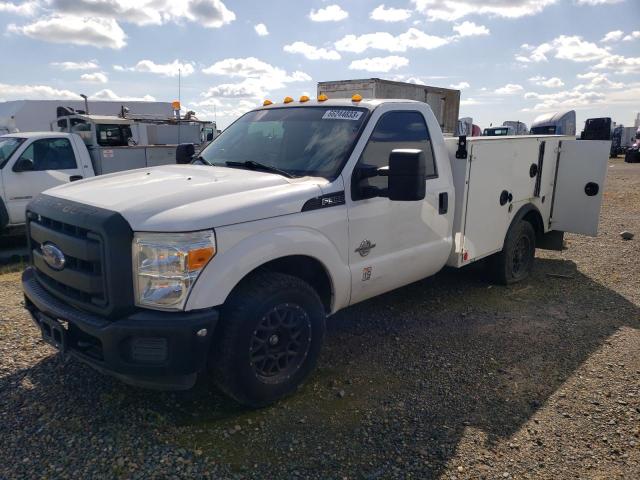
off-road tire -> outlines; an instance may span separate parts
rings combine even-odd
[[[536,237],[534,228],[528,221],[520,220],[509,228],[502,251],[494,255],[488,259],[489,272],[493,280],[499,284],[508,285],[521,281],[528,277],[532,269],[535,256],[535,243]]]
[[[314,289],[299,278],[281,273],[263,272],[254,275],[242,283],[233,293],[223,308],[219,327],[216,331],[210,358],[215,383],[223,392],[243,405],[255,408],[269,405],[294,392],[315,368],[325,333],[325,310],[322,302]],[[279,308],[294,310],[282,316],[289,316],[289,323],[303,323],[305,351],[297,356],[290,367],[292,371],[285,371],[273,378],[261,376],[257,371],[258,362],[251,362],[256,354],[253,350],[256,340],[258,330],[271,321],[270,315]],[[284,348],[288,353],[291,342]],[[283,315],[277,313],[276,321]]]

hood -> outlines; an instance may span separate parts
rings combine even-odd
[[[288,179],[276,174],[232,168],[186,165],[170,165],[116,173],[67,184],[48,190],[46,194],[61,198],[118,212],[128,221],[134,231],[150,231],[165,232],[192,231],[240,223],[299,212],[306,201],[322,194],[319,186],[327,180],[311,177]]]

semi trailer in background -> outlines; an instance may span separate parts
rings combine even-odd
[[[530,132],[531,135],[563,135],[576,136],[576,114],[575,110],[570,110],[553,113],[544,114],[536,118],[532,124]]]
[[[513,135],[526,135],[530,132],[526,124],[522,122],[518,121],[505,121],[504,123],[503,121],[503,126],[511,127],[513,131]]]
[[[638,129],[635,127],[625,127],[621,125],[615,127],[612,134],[611,158],[626,153],[634,144],[636,140],[636,133]]]
[[[612,121],[610,117],[602,117],[598,118],[590,118],[585,121],[585,127],[580,136],[581,140],[611,140],[612,136]]]
[[[324,94],[330,99],[345,98],[351,98],[354,94],[358,94],[367,99],[405,99],[425,102],[430,106],[444,134],[454,135],[457,131],[460,103],[460,90],[429,86],[411,83],[386,80],[375,78],[365,79],[319,82],[317,86],[317,96]]]
[[[458,126],[455,135],[458,136],[465,135],[463,136],[474,137],[482,135],[482,131],[479,126],[473,123],[473,119],[470,117],[463,117],[458,120]]]

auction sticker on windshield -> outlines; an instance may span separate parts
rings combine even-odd
[[[362,111],[354,110],[327,110],[321,119],[342,120],[350,120],[355,121],[359,120],[363,113]]]

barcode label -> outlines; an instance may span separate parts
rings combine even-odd
[[[363,113],[362,111],[354,110],[327,110],[321,119],[340,120],[350,120],[355,121],[359,120]]]

